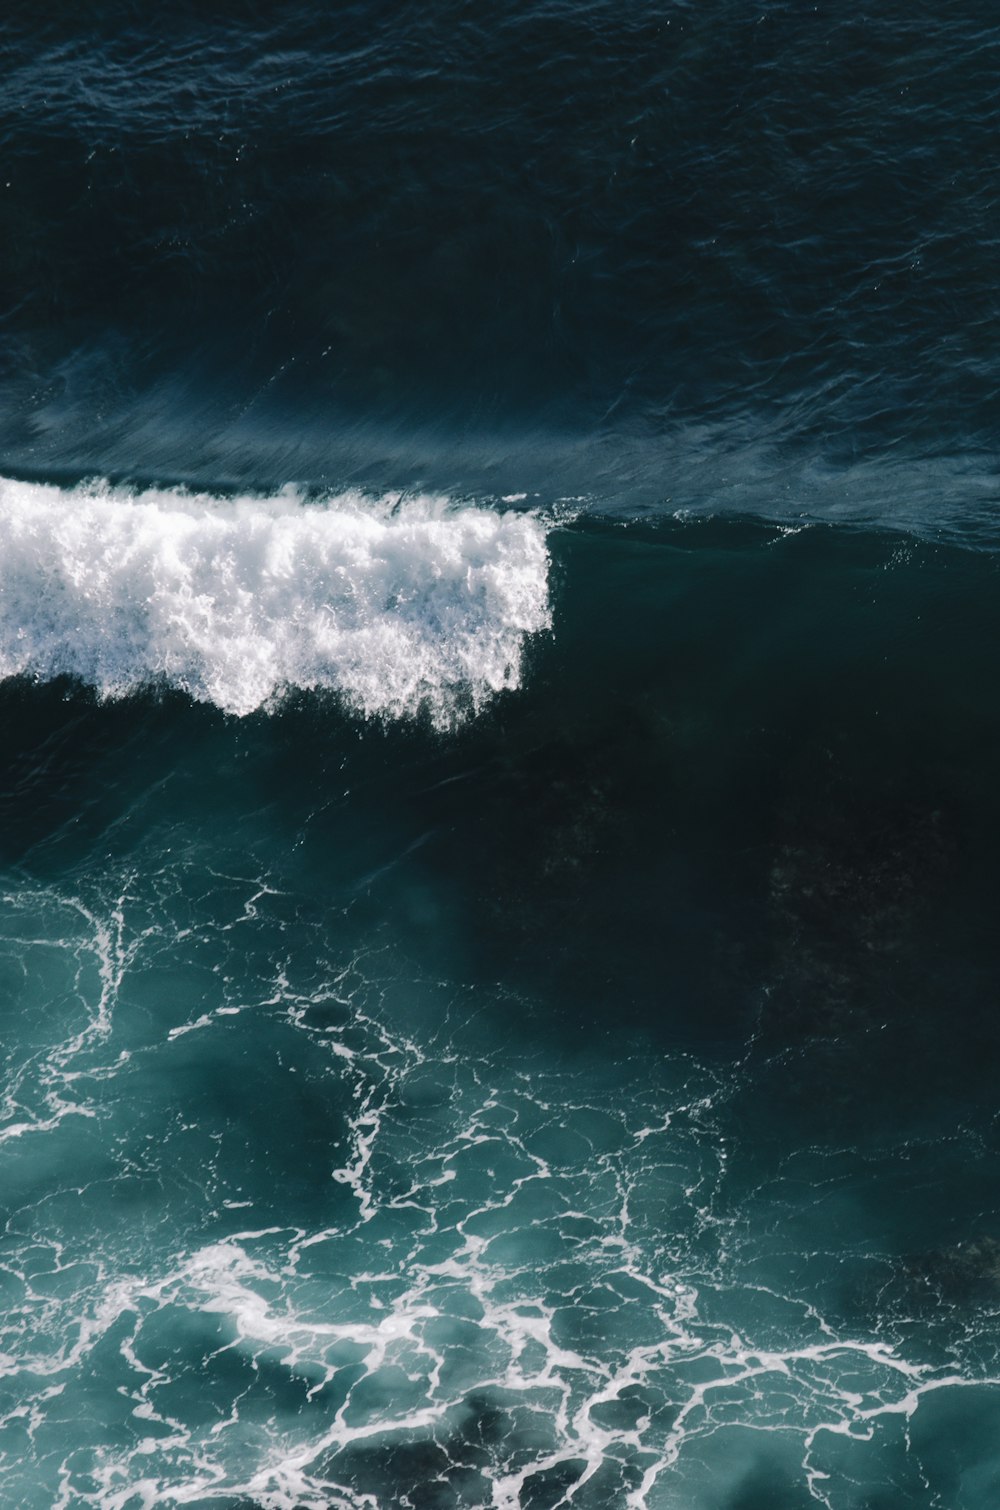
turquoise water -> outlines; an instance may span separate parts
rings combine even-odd
[[[995,557],[879,536],[686,523],[628,529],[577,521],[546,534],[553,629],[527,645],[524,685],[458,726],[361,718],[315,692],[239,719],[168,689],[104,703],[69,681],[5,683],[2,963],[5,1032],[3,1446],[7,1502],[28,1507],[467,1505],[807,1506],[989,1505],[997,1483],[994,1165],[992,862],[994,707],[970,702],[994,656]],[[933,649],[954,603],[950,657]]]
[[[998,1188],[998,532],[997,17],[981,0],[920,7],[582,0],[174,4],[6,7],[0,48],[0,1508],[36,1510],[995,1510],[1000,1500],[1000,1192]]]

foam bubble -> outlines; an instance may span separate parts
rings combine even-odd
[[[0,678],[26,674],[42,680],[68,674],[96,688],[103,698],[118,698],[155,684],[171,686],[235,715],[247,715],[291,689],[332,690],[363,715],[407,716],[426,706],[437,724],[451,723],[462,709],[479,709],[495,692],[519,686],[525,638],[550,625],[545,528],[534,516],[471,506],[456,508],[445,498],[373,499],[352,492],[311,504],[289,488],[275,497],[226,499],[174,490],[125,491],[100,482],[72,490],[0,478]]]

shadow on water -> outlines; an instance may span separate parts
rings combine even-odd
[[[824,1039],[834,1099],[843,1044],[885,1019],[896,1054],[902,1021],[917,1053],[923,1017],[908,1000],[957,990],[976,1024],[975,979],[987,972],[998,799],[991,764],[999,720],[990,697],[999,627],[993,558],[886,537],[813,530],[790,536],[749,524],[617,528],[588,524],[552,535],[556,630],[530,649],[524,688],[450,736],[417,726],[362,725],[327,701],[296,695],[277,713],[236,721],[170,693],[103,705],[68,685],[5,684],[1,755],[4,862],[46,872],[128,853],[164,825],[229,838],[234,849],[315,896],[391,922],[417,956],[459,959],[462,973],[542,996],[557,1017],[671,1041],[741,1035],[759,1013],[760,1048]]]

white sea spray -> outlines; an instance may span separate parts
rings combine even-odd
[[[531,514],[452,506],[446,498],[370,498],[355,492],[308,503],[292,488],[273,496],[226,499],[174,490],[127,491],[102,482],[72,489],[0,478],[0,677],[28,675],[44,681],[66,674],[93,686],[103,698],[118,698],[159,683],[238,716],[252,713],[291,689],[330,690],[363,715],[409,716],[426,706],[436,724],[449,724],[463,708],[477,710],[496,692],[519,686],[525,639],[550,625],[545,527]]]

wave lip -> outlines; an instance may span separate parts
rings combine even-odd
[[[446,498],[375,499],[351,492],[311,504],[290,488],[273,497],[224,499],[176,490],[129,491],[98,482],[71,489],[0,478],[0,679],[25,674],[44,681],[67,674],[95,688],[102,698],[117,698],[163,684],[239,717],[273,704],[288,690],[330,690],[365,716],[406,717],[426,708],[438,726],[483,707],[494,693],[519,686],[525,637],[551,626],[546,531],[536,517],[475,506],[453,507]]]

